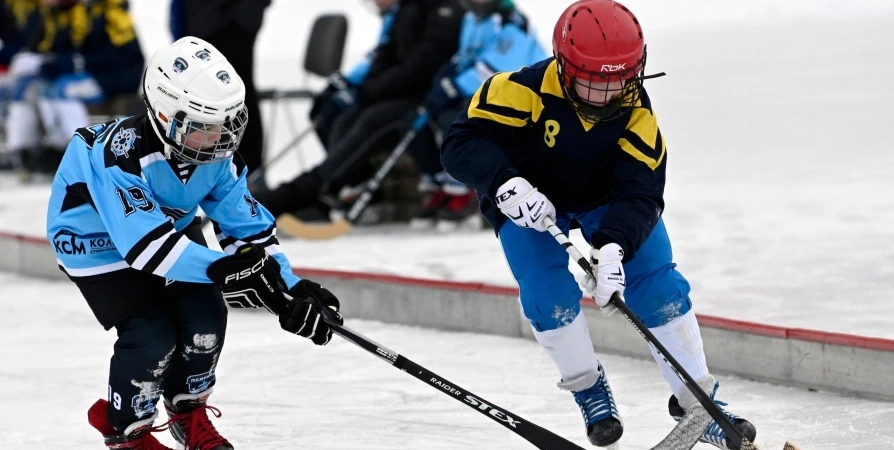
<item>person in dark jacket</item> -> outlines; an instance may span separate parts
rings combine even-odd
[[[342,126],[335,127],[335,123],[356,117],[357,110],[353,108],[356,104],[357,87],[363,83],[369,74],[379,48],[390,40],[390,32],[399,7],[399,0],[368,0],[371,6],[381,17],[382,23],[378,38],[377,43],[367,54],[346,73],[337,72],[331,76],[325,89],[314,98],[309,114],[310,119],[316,123],[314,130],[326,152],[341,137],[333,131],[344,127]]]
[[[27,155],[38,149],[49,150],[58,156],[77,128],[87,125],[88,119],[86,105],[103,103],[118,95],[137,92],[144,62],[142,53],[125,0],[96,0],[91,2],[72,0],[6,0],[16,28],[13,32],[6,31],[0,55],[0,66],[8,66],[7,76],[10,87],[10,101],[6,121],[7,151],[14,155]],[[31,169],[55,171],[54,164],[43,164],[57,159],[43,155],[38,158],[40,165]],[[43,138],[39,132],[40,122],[47,134]]]
[[[15,36],[15,32],[17,29],[17,24],[16,24],[11,10],[6,3],[0,3],[0,43],[11,41]]]
[[[372,142],[389,130],[396,131],[404,125],[404,118],[419,106],[438,68],[449,60],[458,48],[460,26],[464,10],[456,0],[399,0],[387,36],[383,36],[370,61],[368,72],[356,86],[343,78],[339,80],[344,86],[327,88],[330,92],[337,89],[350,105],[333,124],[329,142],[327,158],[317,167],[270,191],[255,192],[256,197],[275,215],[299,210],[317,202],[321,194],[337,194],[344,187],[357,180],[358,173],[365,164],[370,153],[376,149]]]
[[[187,35],[204,39],[224,54],[242,78],[246,89],[245,101],[250,119],[243,138],[240,153],[250,172],[261,166],[263,158],[263,128],[257,92],[254,80],[254,50],[257,37],[262,25],[265,10],[270,4],[272,0],[172,0],[171,7],[170,21],[171,32],[175,40]]]

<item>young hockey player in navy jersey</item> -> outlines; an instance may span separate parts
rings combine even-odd
[[[568,255],[545,230],[544,217],[551,217],[564,232],[578,225],[592,246],[591,255],[598,280],[586,279],[585,286],[607,316],[616,309],[608,302],[614,292],[623,293],[629,306],[705,391],[714,396],[719,385],[707,369],[700,333],[689,296],[690,286],[673,264],[669,238],[663,222],[666,147],[643,83],[646,54],[641,26],[629,9],[611,0],[579,0],[568,7],[560,17],[553,34],[554,57],[517,72],[497,74],[484,83],[448,131],[442,147],[442,160],[448,173],[477,190],[482,212],[497,232],[508,263],[520,287],[520,303],[537,339],[557,365],[561,378],[558,387],[570,391],[582,411],[589,440],[599,447],[618,442],[624,429],[605,372],[593,349],[585,319],[580,309],[581,291],[568,268]],[[668,411],[678,421],[697,401],[662,358],[655,355],[662,373],[672,389]],[[729,448],[726,435],[714,421],[700,439],[721,448]],[[752,442],[757,430],[746,420],[726,412],[734,424]]]
[[[116,328],[118,337],[111,360],[107,400],[98,400],[88,411],[89,422],[103,434],[108,449],[166,449],[152,435],[157,403],[163,396],[172,435],[185,448],[203,450],[234,448],[211,424],[205,409],[219,415],[219,410],[206,404],[216,380],[215,371],[224,341],[227,313],[225,302],[235,307],[264,307],[278,316],[282,328],[324,346],[331,337],[331,329],[321,320],[319,307],[329,307],[338,318],[339,302],[327,289],[293,274],[286,256],[278,249],[273,216],[246,190],[246,171],[235,153],[248,120],[243,82],[225,57],[207,42],[188,36],[157,52],[148,63],[142,83],[147,113],[77,130],[54,179],[47,221],[47,233],[55,248],[60,268],[76,283],[100,324],[107,329]],[[191,226],[199,205],[213,221],[223,253],[207,248],[199,226]]]

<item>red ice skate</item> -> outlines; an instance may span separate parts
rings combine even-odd
[[[216,417],[220,417],[221,413],[217,408],[207,405],[207,399],[211,394],[212,388],[200,394],[180,394],[174,397],[172,401],[165,399],[165,407],[171,419],[170,430],[175,439],[187,450],[231,450],[235,448],[224,438],[217,431],[206,414],[206,410],[210,411]]]
[[[88,421],[92,426],[103,434],[105,444],[109,449],[124,450],[173,450],[159,442],[151,433],[155,431],[163,431],[167,424],[156,427],[151,426],[157,415],[157,411],[150,417],[134,423],[127,427],[123,433],[118,433],[109,422],[107,415],[108,403],[105,399],[98,399],[90,408],[88,412]]]

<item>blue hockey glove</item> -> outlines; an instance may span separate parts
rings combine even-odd
[[[459,91],[453,80],[457,73],[457,67],[452,63],[448,63],[441,67],[433,79],[433,85],[425,97],[423,105],[428,112],[430,117],[438,117],[440,113],[454,105],[460,101],[460,96]]]
[[[424,101],[424,106],[432,117],[437,117],[440,113],[456,104],[460,99],[458,90],[451,77],[443,77],[436,81],[439,83],[433,87],[428,93]]]

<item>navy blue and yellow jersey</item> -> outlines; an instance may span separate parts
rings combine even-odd
[[[449,128],[441,149],[442,163],[449,174],[474,188],[478,193],[482,212],[497,231],[506,218],[494,205],[494,197],[498,187],[514,176],[524,177],[551,200],[559,212],[575,213],[610,205],[598,230],[589,238],[596,247],[612,242],[620,244],[629,260],[651,232],[664,208],[663,194],[665,182],[666,148],[647,94],[643,91],[637,106],[627,115],[617,119],[594,124],[582,120],[565,98],[559,82],[554,58],[549,58],[521,71],[497,74],[484,83],[472,98],[468,107]]]
[[[251,196],[246,183],[247,170],[234,160],[204,165],[189,165],[165,158],[163,145],[154,132],[147,116],[143,114],[77,130],[67,149],[53,181],[47,219],[47,236],[54,246],[60,268],[71,278],[97,277],[131,268],[177,281],[211,283],[205,272],[210,264],[246,243],[254,243],[266,249],[281,265],[283,280],[288,288],[300,280],[292,273],[289,262],[278,246],[273,216]],[[218,241],[226,253],[215,251],[190,241],[183,232],[195,216],[199,206],[214,221]]]
[[[106,96],[137,92],[141,77],[144,60],[128,8],[127,0],[99,0],[92,2],[79,2],[67,7],[50,8],[37,0],[6,0],[18,26],[13,40],[5,42],[0,52],[0,65],[7,64],[18,51],[26,51],[53,55],[55,63],[65,67],[69,73],[83,69],[96,79]]]

